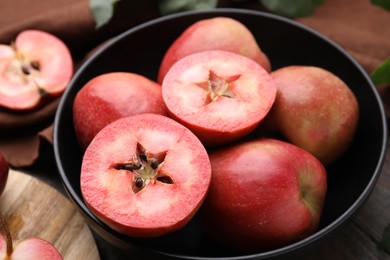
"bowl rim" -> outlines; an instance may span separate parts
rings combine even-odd
[[[347,51],[334,41],[316,30],[306,25],[294,20],[275,14],[263,11],[238,8],[215,8],[213,9],[185,11],[158,17],[145,22],[130,28],[107,40],[104,44],[82,63],[75,73],[61,97],[54,119],[53,138],[53,145],[56,164],[61,181],[67,193],[70,198],[88,218],[95,220],[95,216],[88,210],[83,199],[79,196],[71,184],[64,169],[61,158],[61,152],[59,149],[59,137],[58,135],[60,123],[66,102],[71,91],[70,86],[74,85],[85,69],[98,57],[113,47],[116,43],[121,41],[130,35],[138,31],[161,22],[189,16],[195,16],[201,14],[208,14],[212,16],[238,14],[258,16],[276,20],[293,26],[317,37],[345,56],[366,80],[374,96],[380,111],[382,137],[382,146],[380,151],[380,155],[373,174],[363,191],[351,206],[342,214],[329,224],[308,237],[286,246],[264,252],[240,256],[224,257],[212,257],[212,259],[263,259],[278,256],[285,253],[291,253],[300,249],[314,242],[318,242],[323,237],[329,234],[351,218],[367,199],[373,190],[381,173],[387,151],[388,137],[388,133],[387,118],[385,114],[384,104],[377,89],[371,79],[363,68]],[[211,257],[179,255],[176,253],[168,253],[152,249],[148,249],[170,257],[179,257],[183,259],[210,259]]]

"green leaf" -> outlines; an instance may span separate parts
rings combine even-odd
[[[390,0],[371,0],[371,3],[378,6],[383,8],[384,9],[388,11],[390,11]]]
[[[113,16],[114,12],[115,4],[121,0],[89,0],[89,6],[96,25],[96,30],[109,22]]]
[[[208,9],[215,8],[217,5],[218,0],[159,0],[158,4],[159,6],[159,10],[161,15],[165,15],[178,12],[192,10]]]
[[[386,228],[385,228],[382,236],[382,240],[379,243],[380,248],[382,248],[386,253],[390,254],[390,224],[388,224]]]
[[[322,4],[324,0],[259,0],[261,3],[263,5],[271,11],[277,14],[288,17],[293,18],[304,17],[309,15],[313,13],[313,12],[317,6]]]
[[[390,84],[390,56],[386,61],[379,66],[372,72],[370,76],[374,84],[378,85],[379,84]]]

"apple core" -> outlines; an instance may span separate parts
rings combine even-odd
[[[119,163],[114,165],[114,168],[118,170],[126,170],[134,173],[132,181],[132,188],[135,194],[136,193],[143,189],[150,181],[154,182],[159,181],[163,183],[170,184],[174,183],[172,177],[165,173],[161,170],[161,166],[163,165],[166,154],[166,151],[156,154],[150,153],[139,143],[137,143],[137,150],[131,162]]]

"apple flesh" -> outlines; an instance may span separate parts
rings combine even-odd
[[[73,116],[74,126],[78,142],[84,151],[95,135],[105,126],[117,119],[132,115],[144,113],[152,113],[166,115],[167,111],[166,107],[162,98],[161,90],[161,86],[145,77],[134,73],[122,72],[113,72],[100,75],[95,77],[85,84],[77,94],[74,100],[73,107]]]
[[[9,165],[2,153],[0,153],[0,195],[2,194],[5,188],[7,182],[9,171]]]
[[[12,240],[9,230],[8,226],[4,219],[0,215],[0,230],[2,230],[5,235],[4,236],[0,235],[0,259],[11,260],[24,260],[28,259],[51,260],[61,260],[63,259],[61,255],[57,249],[49,242],[38,237],[32,237],[20,240]]]
[[[346,84],[338,77],[329,71],[322,68],[310,66],[289,66],[277,70],[271,73],[277,87],[277,96],[274,104],[267,118],[268,123],[274,127],[274,129],[282,134],[286,140],[310,152],[316,157],[325,165],[329,165],[341,157],[349,147],[355,135],[359,117],[359,109],[357,100],[354,94]]]
[[[196,22],[190,26],[174,41],[165,54],[160,66],[158,78],[158,82],[161,84],[170,67],[179,60],[184,57],[194,53],[210,50],[221,50],[233,52],[247,57],[254,60],[268,71],[271,71],[271,67],[270,62],[267,56],[260,48],[256,40],[250,30],[242,23],[234,19],[226,17],[216,17],[214,18],[206,19]]]
[[[203,226],[208,234],[218,242],[225,246],[241,252],[259,252],[284,246],[304,238],[314,233],[319,223],[327,188],[327,178],[325,168],[316,158],[306,151],[286,142],[274,139],[258,139],[250,141],[243,142],[210,152],[210,158],[212,169],[212,179],[210,189],[200,213]]]
[[[41,104],[43,99],[49,99],[62,93],[71,79],[73,72],[73,61],[69,50],[65,44],[58,38],[51,34],[37,30],[24,30],[16,38],[14,43],[10,45],[0,45],[0,106],[13,110],[29,110],[34,108]]]
[[[276,88],[270,74],[254,61],[244,56],[230,52],[217,50],[200,52],[186,56],[173,65],[166,75],[162,85],[162,95],[171,117],[187,127],[207,146],[215,146],[237,140],[251,132],[262,120],[269,111],[276,97]]]
[[[196,136],[186,128],[168,117],[155,114],[140,114],[119,119],[104,127],[95,137],[84,153],[81,169],[81,192],[86,204],[94,215],[114,230],[122,234],[134,237],[155,237],[167,234],[177,230],[186,225],[198,210],[206,195],[211,179],[211,167],[207,152]]]

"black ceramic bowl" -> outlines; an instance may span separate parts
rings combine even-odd
[[[364,70],[340,47],[322,35],[302,25],[285,18],[255,11],[230,9],[217,9],[209,11],[186,12],[160,18],[135,27],[116,37],[86,61],[77,72],[63,95],[55,120],[54,133],[54,146],[56,160],[61,179],[70,198],[89,224],[101,237],[121,249],[140,255],[197,259],[222,258],[247,259],[265,259],[304,255],[311,249],[328,238],[360,208],[371,192],[380,174],[385,155],[387,139],[387,131],[383,105],[377,92]],[[239,20],[249,28],[255,36],[262,49],[269,56],[274,69],[289,65],[313,65],[322,67],[336,74],[348,84],[357,97],[360,107],[360,120],[355,138],[350,148],[342,159],[328,169],[328,192],[319,230],[310,237],[285,247],[271,251],[248,255],[240,255],[218,245],[201,231],[196,219],[192,220],[185,228],[173,234],[154,239],[135,239],[117,233],[104,224],[91,213],[82,199],[79,182],[82,154],[76,141],[72,118],[72,105],[75,95],[88,80],[102,73],[117,71],[127,71],[141,74],[155,80],[161,59],[170,44],[186,27],[199,20],[217,16],[226,16]]]

